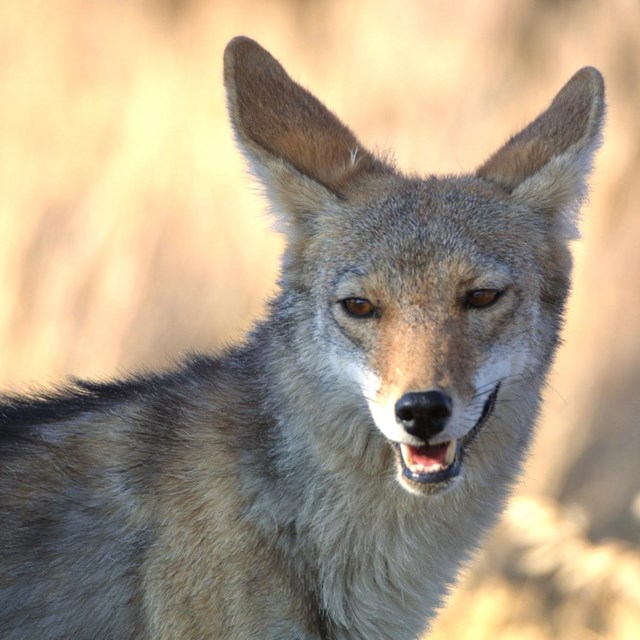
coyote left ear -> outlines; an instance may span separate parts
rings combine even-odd
[[[593,156],[600,143],[600,136],[604,115],[604,84],[601,74],[594,68],[586,67],[577,72],[560,91],[547,109],[523,130],[513,137],[484,164],[477,171],[477,176],[490,180],[504,188],[516,202],[520,202],[540,211],[559,211],[568,214],[576,213],[586,195],[586,181],[590,172]]]

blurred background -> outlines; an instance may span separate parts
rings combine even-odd
[[[433,0],[1,0],[0,17],[0,389],[17,390],[53,384],[68,375],[106,377],[147,367],[168,367],[184,350],[209,349],[238,337],[259,316],[273,288],[282,241],[272,232],[259,194],[246,174],[227,123],[221,79],[221,57],[225,43],[237,33],[253,36],[283,62],[291,74],[335,110],[368,147],[393,151],[400,168],[423,173],[472,171],[511,134],[542,110],[561,86],[581,65],[595,65],[605,74],[608,94],[608,123],[592,181],[591,202],[584,212],[582,240],[575,245],[575,284],[561,350],[551,379],[539,435],[526,473],[502,522],[454,594],[430,638],[640,639],[640,305],[640,4],[635,0],[471,0],[461,3]]]

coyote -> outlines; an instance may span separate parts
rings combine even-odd
[[[252,40],[238,36],[227,45],[223,72],[231,121],[239,145],[264,188],[287,240],[277,293],[266,314],[241,343],[211,356],[190,356],[172,371],[107,382],[74,381],[47,396],[4,396],[0,405],[0,637],[4,640],[46,639],[409,640],[425,631],[458,572],[496,520],[522,465],[540,404],[540,393],[556,347],[570,281],[569,249],[604,115],[604,84],[598,70],[584,67],[569,80],[545,111],[471,174],[438,178],[402,174],[387,157],[375,156],[319,101],[291,79],[271,55]]]

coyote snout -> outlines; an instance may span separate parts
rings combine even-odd
[[[442,390],[436,389],[424,392],[410,392],[403,394],[395,404],[395,418],[400,428],[395,445],[398,460],[400,481],[412,493],[433,493],[449,489],[462,472],[464,454],[489,418],[494,408],[500,386],[499,381],[486,394],[483,403],[471,402],[467,410],[459,410],[454,418],[454,399]],[[449,425],[454,420],[462,423],[466,431],[462,436],[456,436],[458,430]]]

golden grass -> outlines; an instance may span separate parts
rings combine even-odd
[[[513,500],[504,517],[461,588],[457,590],[438,622],[429,640],[442,640],[446,638],[482,640],[492,638],[499,632],[501,638],[548,640],[559,638],[592,638],[631,639],[640,637],[640,551],[618,541],[611,541],[593,544],[586,538],[584,523],[574,514],[564,512],[550,499],[521,497]]]
[[[525,490],[560,499],[586,520],[578,547],[557,547],[558,563],[533,577],[521,571],[518,552],[529,531],[541,525],[532,512],[523,517],[524,528],[502,529],[479,562],[478,577],[456,595],[434,638],[638,638],[638,581],[612,559],[610,547],[589,543],[587,537],[621,536],[638,543],[640,528],[631,506],[638,491],[640,336],[639,273],[640,135],[639,126],[640,5],[634,0],[533,2],[454,2],[299,0],[208,2],[201,0],[3,0],[0,11],[0,386],[53,382],[65,375],[104,376],[144,366],[165,366],[183,350],[208,348],[239,335],[260,313],[275,278],[281,241],[270,232],[259,194],[246,177],[226,122],[220,60],[225,42],[239,32],[255,37],[276,54],[293,74],[336,110],[369,146],[394,149],[400,167],[419,172],[455,172],[476,167],[508,134],[536,114],[577,68],[589,63],[601,68],[608,82],[609,120],[584,223],[585,239],[576,246],[576,282],[565,334],[566,344],[558,359],[538,441],[525,482]],[[579,547],[582,560],[573,567],[584,588],[566,590],[556,580]],[[598,563],[620,569],[615,588],[596,588]],[[502,534],[514,550],[506,560],[491,551]],[[545,560],[545,542],[530,558]]]

